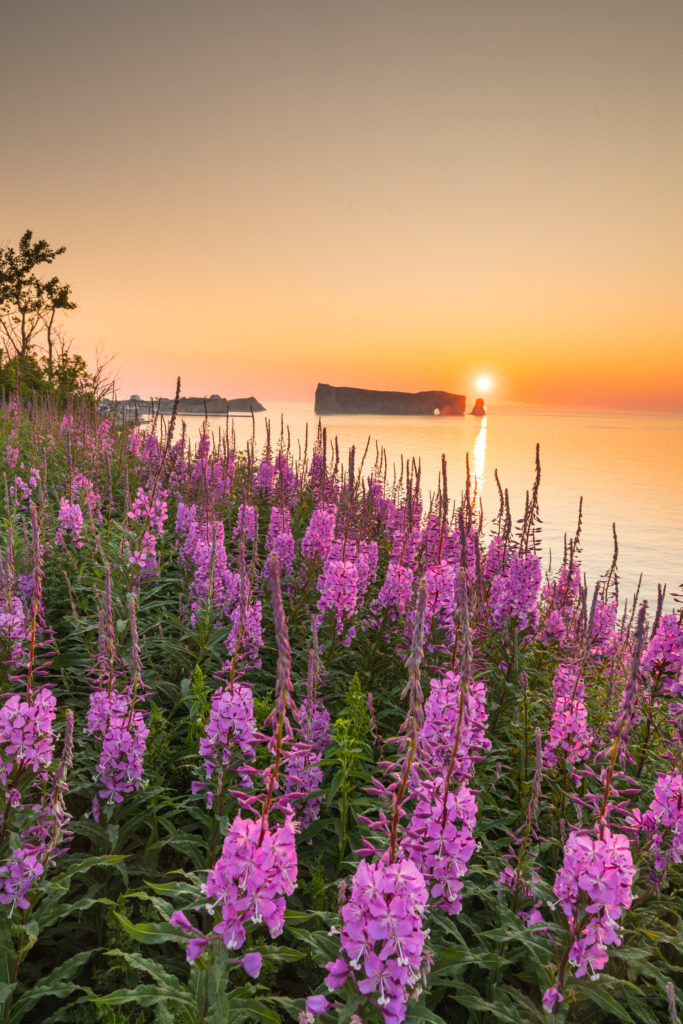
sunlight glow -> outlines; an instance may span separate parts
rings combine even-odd
[[[480,391],[484,391],[489,390],[491,386],[491,379],[485,376],[482,376],[477,379],[477,386]]]
[[[484,480],[484,476],[486,457],[487,435],[487,418],[485,415],[481,421],[479,430],[473,448],[473,471],[474,483],[473,504],[481,493]]]

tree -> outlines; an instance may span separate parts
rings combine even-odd
[[[39,276],[40,270],[66,251],[65,246],[54,249],[44,239],[33,242],[33,232],[27,229],[22,236],[17,251],[10,247],[0,248],[0,335],[8,360],[17,359],[17,368],[20,374],[24,362],[32,355],[39,340],[43,339],[46,355],[46,370],[49,383],[52,383],[55,369],[53,355],[55,320],[59,312],[75,309],[77,305],[72,301],[70,287],[54,276],[46,280]]]

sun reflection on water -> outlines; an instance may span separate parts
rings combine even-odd
[[[475,441],[472,452],[474,485],[473,488],[473,501],[478,500],[484,481],[484,475],[486,454],[487,436],[487,417],[485,416],[481,419],[480,428]]]

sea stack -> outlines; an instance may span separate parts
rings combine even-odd
[[[471,411],[471,415],[476,416],[485,416],[487,411],[484,402],[483,398],[476,398],[474,406]]]

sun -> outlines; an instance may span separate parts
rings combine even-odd
[[[482,376],[477,379],[477,388],[481,391],[485,391],[489,390],[491,386],[491,382],[490,377]]]

